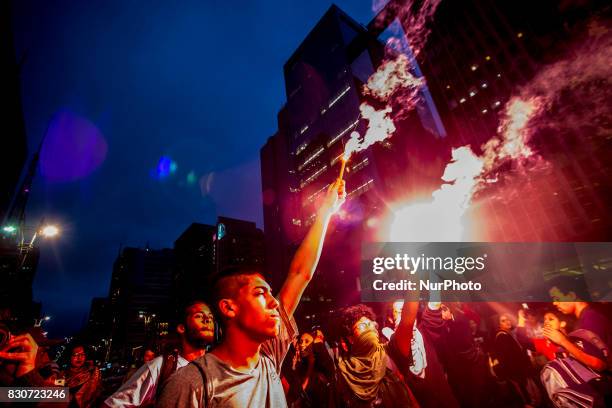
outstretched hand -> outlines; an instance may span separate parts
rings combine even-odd
[[[322,205],[321,210],[325,213],[330,214],[330,215],[338,211],[338,210],[346,200],[345,181],[339,178],[329,186]]]

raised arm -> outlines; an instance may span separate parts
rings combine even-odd
[[[397,347],[400,353],[405,357],[412,357],[411,342],[413,335],[413,329],[419,306],[419,301],[404,301],[401,314],[401,320],[398,325],[394,334]]]
[[[544,327],[543,334],[546,338],[562,347],[570,353],[574,358],[590,368],[597,371],[602,371],[606,369],[607,365],[604,361],[599,358],[585,352],[564,335],[563,333],[558,330],[547,327]]]
[[[291,263],[288,275],[281,289],[279,296],[280,300],[290,318],[296,309],[304,290],[312,278],[320,257],[327,228],[332,215],[341,206],[345,199],[344,180],[337,179],[328,189],[322,205],[318,212],[314,222],[300,246],[297,250]]]

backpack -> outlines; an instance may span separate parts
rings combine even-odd
[[[571,357],[558,358],[548,363],[542,370],[540,375],[542,383],[555,407],[582,407],[586,408],[597,407],[605,407],[605,393],[600,390],[608,388],[609,380],[606,375],[598,373]],[[578,338],[595,346],[609,359],[609,351],[607,345],[594,333],[585,329],[579,329],[569,334],[569,337]]]

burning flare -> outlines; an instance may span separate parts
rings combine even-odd
[[[462,240],[464,231],[462,218],[471,203],[475,192],[484,186],[486,173],[506,160],[521,160],[532,156],[533,152],[527,144],[530,136],[529,125],[531,120],[542,111],[542,102],[536,98],[525,100],[514,98],[507,103],[504,120],[499,127],[499,136],[491,139],[483,146],[483,156],[476,156],[468,145],[452,149],[452,159],[447,165],[442,176],[444,182],[440,188],[432,193],[432,200],[404,205],[394,211],[395,216],[390,229],[390,240],[400,242],[456,242]]]

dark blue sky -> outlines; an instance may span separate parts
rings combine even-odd
[[[52,336],[61,336],[79,328],[86,318],[92,296],[106,296],[113,264],[121,244],[131,246],[171,247],[174,241],[191,222],[214,223],[218,214],[263,223],[260,184],[259,149],[276,129],[276,114],[285,100],[282,65],[332,3],[325,1],[136,1],[132,0],[44,1],[13,1],[13,25],[17,58],[26,57],[21,73],[23,104],[29,146],[33,152],[49,126],[48,149],[34,184],[27,212],[28,224],[35,225],[42,216],[61,225],[62,236],[53,242],[41,242],[41,259],[34,286],[34,298],[43,302],[44,312],[53,316],[47,327]],[[349,2],[340,0],[336,4],[360,23],[368,23],[372,17],[370,0]],[[176,163],[176,171],[161,180],[152,177],[161,157],[168,157]]]

